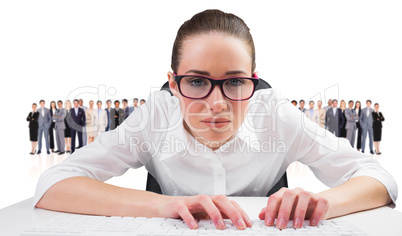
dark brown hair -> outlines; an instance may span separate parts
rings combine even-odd
[[[255,59],[255,49],[253,40],[248,27],[242,19],[233,14],[223,12],[219,10],[206,10],[193,16],[193,17],[182,24],[178,31],[173,47],[171,63],[171,67],[174,72],[177,72],[181,57],[181,50],[183,45],[183,41],[190,37],[205,33],[214,32],[221,32],[226,35],[242,39],[249,46],[252,65],[251,75],[254,71],[256,66]]]

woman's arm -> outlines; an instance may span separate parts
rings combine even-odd
[[[387,205],[391,202],[391,199],[386,188],[381,182],[374,178],[367,176],[359,176],[349,180],[341,185],[325,191],[318,193],[317,196],[326,198],[328,201],[330,206],[325,219],[331,218],[344,215],[355,212]]]
[[[223,218],[230,218],[234,224],[239,229],[244,229],[252,226],[252,222],[242,208],[236,202],[229,200],[225,195],[211,196],[202,195],[178,197],[162,195],[147,191],[124,188],[111,185],[86,177],[71,177],[58,182],[48,189],[48,190],[38,202],[36,207],[57,211],[96,215],[117,216],[146,217],[181,218],[185,221],[190,228],[199,228],[193,215],[200,215],[202,218],[208,216],[214,223],[217,229],[226,229]]]
[[[154,207],[156,202],[164,196],[151,192],[119,187],[112,185],[87,177],[71,177],[56,183],[46,192],[36,205],[36,207],[57,211],[110,216],[133,216],[152,217],[157,215],[157,211]]]

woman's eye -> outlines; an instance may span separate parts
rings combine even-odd
[[[197,78],[190,80],[189,83],[194,86],[201,86],[206,84],[204,80],[202,79]]]
[[[239,86],[243,84],[245,82],[241,79],[236,78],[228,80],[228,84],[234,86]]]

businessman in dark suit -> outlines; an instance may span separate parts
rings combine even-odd
[[[79,102],[76,98],[74,101],[74,106],[70,111],[70,116],[68,116],[68,121],[71,128],[70,130],[71,132],[71,155],[75,150],[75,139],[77,133],[78,137],[79,144],[78,148],[81,148],[83,145],[83,134],[82,136],[83,128],[86,123],[85,111],[81,108],[77,105],[79,105]]]
[[[39,114],[38,123],[39,127],[38,132],[38,141],[39,141],[37,154],[41,154],[42,142],[42,134],[44,135],[46,144],[47,154],[50,154],[49,131],[50,125],[51,127],[52,120],[49,108],[45,108],[45,101],[41,99],[40,104],[41,108],[38,109]]]
[[[360,125],[362,129],[362,138],[361,143],[362,147],[362,151],[364,154],[367,135],[368,133],[369,139],[369,143],[370,153],[374,155],[373,146],[373,118],[372,114],[375,110],[371,108],[371,100],[367,100],[366,103],[366,108],[362,109],[360,115]]]
[[[120,103],[117,99],[114,103],[115,107],[114,109],[111,109],[110,114],[111,123],[110,124],[110,130],[113,130],[122,123],[125,119],[125,113],[123,109],[119,108]]]
[[[107,121],[107,125],[105,129],[105,131],[109,131],[110,130],[111,120],[110,116],[110,112],[112,108],[111,107],[111,100],[107,100],[106,105],[108,106],[104,109],[106,110],[108,120]]]
[[[335,99],[333,100],[332,101],[332,107],[327,110],[325,118],[325,125],[326,129],[335,134],[336,137],[339,137],[340,133],[340,130],[343,125],[345,121],[342,111],[340,108],[337,108],[338,101]]]

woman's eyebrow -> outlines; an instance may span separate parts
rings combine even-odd
[[[210,73],[207,71],[194,70],[190,70],[185,73],[186,74],[190,73],[194,73],[196,74],[210,76]],[[248,74],[244,71],[240,70],[235,70],[233,71],[228,71],[224,74],[229,75],[246,74]]]

